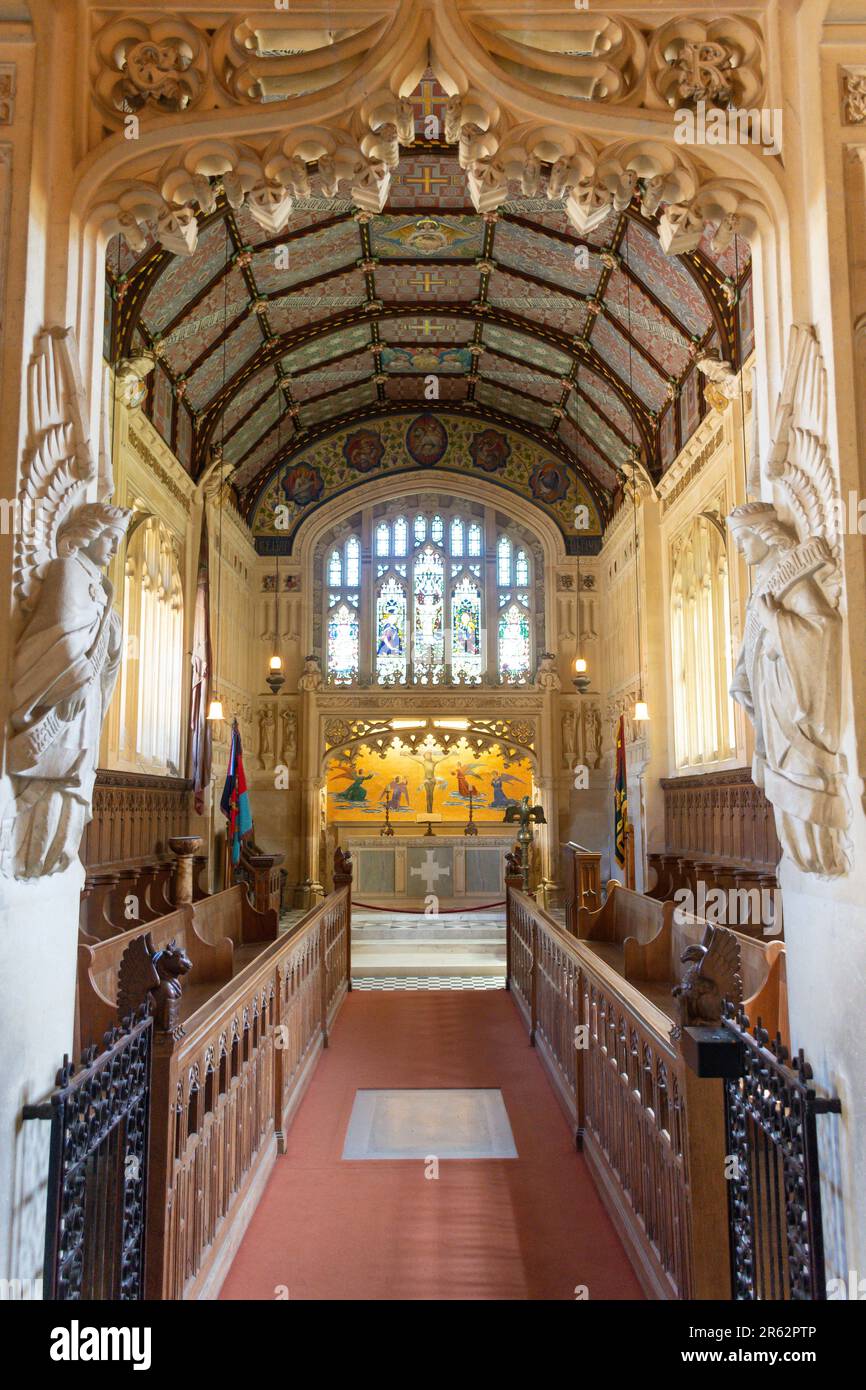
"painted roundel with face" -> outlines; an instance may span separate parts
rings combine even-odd
[[[417,417],[410,425],[406,434],[406,448],[413,460],[421,466],[432,466],[441,460],[447,448],[448,440],[447,430],[440,420],[428,414]]]
[[[301,463],[286,470],[281,481],[281,489],[286,501],[301,507],[308,505],[317,500],[323,490],[324,484],[319,471],[307,464]]]
[[[533,472],[529,480],[530,489],[533,495],[537,500],[548,503],[553,503],[561,499],[567,492],[569,483],[565,468],[556,461],[550,460],[539,465]]]
[[[378,431],[370,429],[360,429],[349,435],[344,444],[343,452],[346,462],[358,472],[365,473],[372,471],[381,463],[385,450],[384,444]]]

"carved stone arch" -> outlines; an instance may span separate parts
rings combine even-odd
[[[430,735],[444,748],[454,747],[464,737],[474,749],[487,750],[496,746],[512,755],[526,758],[536,773],[540,770],[538,719],[535,715],[515,713],[496,718],[468,716],[469,728],[464,731],[438,730],[433,724],[434,715],[429,717],[426,727],[413,732],[399,731],[404,743],[413,746]],[[324,720],[320,750],[319,776],[325,780],[330,762],[350,750],[365,746],[374,754],[385,755],[396,735],[390,724],[390,717],[379,720],[371,717],[354,719],[349,716]]]
[[[349,523],[368,505],[387,500],[399,505],[401,500],[419,496],[419,475],[415,473],[395,478],[380,478],[358,483],[351,491],[328,502],[316,513],[301,523],[297,533],[296,548],[305,580],[313,597],[304,617],[303,646],[310,651],[321,651],[321,634],[324,562],[328,549],[333,547],[335,536],[348,532]],[[554,567],[566,558],[561,532],[541,510],[520,508],[518,500],[494,484],[467,475],[461,478],[459,490],[454,496],[489,507],[505,517],[508,528],[525,539],[531,549],[535,574],[555,573]],[[555,619],[553,609],[554,597],[547,586],[534,584],[536,608],[534,613],[537,651],[543,651]],[[430,476],[427,490],[434,492],[434,480]]]

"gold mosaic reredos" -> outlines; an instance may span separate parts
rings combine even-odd
[[[303,519],[319,506],[362,482],[390,474],[424,474],[432,487],[443,473],[482,478],[519,496],[549,514],[567,539],[602,535],[598,505],[586,485],[561,457],[520,433],[466,413],[437,411],[434,415],[421,412],[373,416],[344,427],[298,451],[268,476],[251,506],[247,519],[255,536],[291,539]],[[434,464],[426,461],[437,453],[437,440],[445,445]],[[577,513],[584,506],[589,514]]]

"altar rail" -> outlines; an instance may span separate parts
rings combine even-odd
[[[655,950],[649,979],[642,985],[628,979],[613,965],[618,949],[615,941],[581,941],[564,931],[525,894],[508,885],[508,985],[585,1156],[601,1194],[649,1297],[668,1299],[728,1298],[730,1293],[723,1092],[721,1080],[700,1078],[685,1064],[678,1042],[672,1039],[672,1015],[661,1003],[670,999],[671,980],[666,980]],[[762,946],[743,939],[754,995],[764,990],[782,947],[777,943],[767,950],[766,971],[754,969]],[[673,940],[669,920],[664,930],[671,956],[678,958],[686,939],[700,941],[705,924],[697,921],[679,926]],[[640,897],[619,889],[628,899]]]
[[[291,1119],[331,1029],[349,984],[350,888],[343,886],[257,955],[236,976],[213,993],[172,1032],[154,1033],[147,1250],[147,1297],[158,1299],[209,1298],[217,1293],[264,1186]]]

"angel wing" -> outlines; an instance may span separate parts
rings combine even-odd
[[[821,537],[827,542],[836,564],[836,573],[823,583],[834,603],[838,604],[841,581],[839,545],[840,504],[827,446],[827,378],[815,330],[803,324],[793,324],[790,333],[785,374],[776,409],[767,473],[777,483],[794,522],[800,541],[813,536]]]
[[[524,778],[503,772],[499,776],[502,783],[514,782],[522,784],[524,780]]]
[[[703,942],[704,955],[699,967],[699,972],[702,978],[711,980],[716,986],[720,995],[738,1002],[742,996],[742,982],[740,972],[740,951],[737,939],[733,932],[727,929],[708,925]]]
[[[160,983],[160,978],[153,961],[154,945],[150,932],[133,938],[122,957],[118,974],[118,987],[117,1000],[118,1016],[122,1019],[139,1008],[145,1000],[151,989]]]
[[[41,333],[28,372],[28,436],[22,466],[23,479],[19,493],[20,524],[16,528],[13,589],[25,610],[33,607],[46,564],[57,557],[56,533],[72,507],[83,500],[87,485],[98,477],[89,434],[86,399],[81,379],[75,340],[72,328],[49,328]]]

